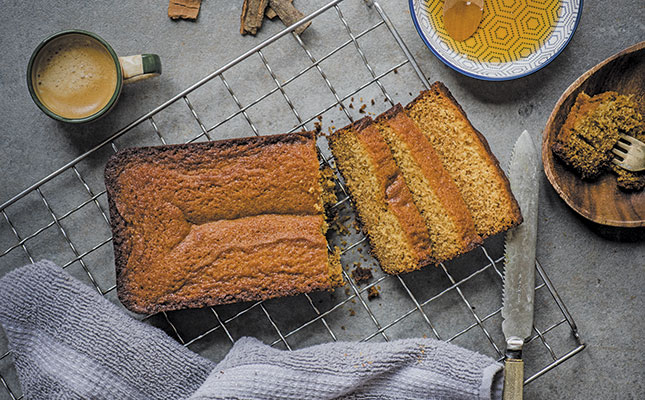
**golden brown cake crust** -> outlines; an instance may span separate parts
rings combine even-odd
[[[118,153],[109,160],[104,173],[113,230],[118,295],[123,304],[133,311],[147,313],[190,307],[198,307],[296,294],[318,289],[328,289],[342,282],[336,265],[331,265],[326,242],[321,180],[313,132],[306,132],[190,144],[128,149]]]
[[[445,85],[438,81],[433,83],[430,89],[421,92],[417,97],[404,108],[407,111],[414,107],[415,104],[429,95],[436,95],[446,98],[456,109],[460,115],[461,119],[469,126],[476,135],[492,166],[496,171],[496,175],[505,190],[510,207],[510,214],[511,222],[495,232],[478,232],[483,239],[518,225],[523,221],[519,206],[511,191],[510,183],[500,166],[498,160],[493,153],[485,137],[471,123],[463,109]]]
[[[441,161],[430,143],[410,117],[406,115],[401,104],[398,104],[376,118],[375,122],[385,124],[391,127],[398,140],[406,146],[419,169],[442,206],[441,210],[436,210],[437,214],[444,214],[454,223],[456,235],[459,241],[448,255],[438,256],[436,252],[434,255],[437,261],[444,261],[471,250],[483,241],[476,232],[472,217],[460,193],[453,180],[443,167]],[[432,233],[433,226],[428,226]],[[433,244],[434,249],[440,246]]]

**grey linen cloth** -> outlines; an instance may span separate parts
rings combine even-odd
[[[9,346],[15,362],[25,399],[332,399],[501,399],[501,365],[492,359],[447,343],[429,339],[412,339],[381,343],[330,343],[290,352],[275,349],[251,338],[240,338],[219,365],[207,360],[180,345],[160,330],[131,318],[93,290],[50,262],[42,261],[10,272],[0,280],[0,321],[9,339]]]

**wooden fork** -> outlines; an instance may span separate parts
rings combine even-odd
[[[615,164],[627,170],[636,172],[645,170],[645,144],[631,136],[620,134],[620,139],[612,150],[612,151],[616,157],[611,161]]]

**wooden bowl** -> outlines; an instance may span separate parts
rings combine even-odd
[[[555,157],[551,149],[552,143],[564,122],[578,94],[583,91],[591,96],[607,91],[615,91],[621,94],[635,94],[641,99],[645,98],[645,42],[641,42],[603,61],[579,77],[563,94],[558,101],[548,120],[543,133],[542,154],[545,173],[550,183],[565,202],[580,215],[598,224],[620,227],[645,227],[645,189],[638,192],[623,192],[617,187],[615,174],[608,172],[595,181],[584,181]]]

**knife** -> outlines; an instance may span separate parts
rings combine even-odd
[[[502,328],[506,341],[506,349],[503,400],[521,400],[523,396],[524,368],[522,357],[522,349],[525,339],[531,336],[534,310],[535,267],[539,182],[539,161],[537,152],[529,133],[525,130],[516,141],[511,158],[509,176],[511,190],[518,202],[523,216],[523,223],[507,232],[505,240],[505,267],[503,293]]]

